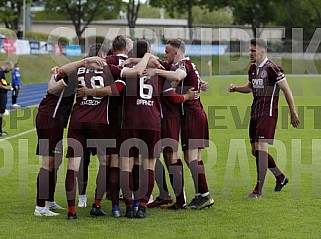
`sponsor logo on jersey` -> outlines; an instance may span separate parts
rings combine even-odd
[[[263,79],[252,79],[252,84],[254,89],[263,88],[264,88],[264,84]]]

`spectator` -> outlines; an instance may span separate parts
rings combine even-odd
[[[0,136],[4,136],[7,135],[7,132],[2,131],[2,118],[6,109],[7,99],[7,91],[12,89],[11,88],[11,87],[7,82],[5,78],[5,73],[7,73],[13,70],[14,66],[14,64],[10,61],[5,61],[3,65],[0,68],[0,111]]]
[[[24,32],[23,31],[21,28],[22,27],[20,27],[17,32],[17,38],[19,39],[23,39]]]
[[[17,104],[17,100],[20,89],[20,73],[19,64],[17,63],[16,62],[15,67],[12,73],[12,104],[12,108],[20,108],[20,105]]]

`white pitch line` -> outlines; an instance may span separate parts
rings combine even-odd
[[[23,132],[16,135],[15,135],[1,139],[0,138],[0,142],[5,141],[10,139],[19,137],[19,136],[27,134],[32,132],[36,130],[36,128],[26,131]]]

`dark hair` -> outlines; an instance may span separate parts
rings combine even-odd
[[[137,40],[133,42],[132,57],[142,58],[146,52],[150,52],[150,46],[149,42],[143,39],[139,40]]]
[[[179,39],[169,39],[171,40],[167,40],[166,43],[179,50],[180,52],[185,53],[185,42],[183,40]]]
[[[251,45],[260,47],[266,50],[267,50],[267,44],[265,40],[261,38],[253,38],[255,39],[251,39],[250,42]]]
[[[115,37],[112,43],[113,52],[114,51],[122,51],[126,50],[126,39],[123,35],[119,35]]]
[[[113,55],[112,49],[110,48],[107,54],[107,56],[109,56]]]
[[[108,50],[109,50],[106,45],[100,43],[96,43],[96,44],[91,45],[89,49],[88,56],[88,57],[97,56],[103,53],[106,53],[107,55]]]

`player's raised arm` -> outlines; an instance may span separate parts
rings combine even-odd
[[[291,89],[290,88],[286,80],[283,80],[277,83],[277,84],[283,92],[289,107],[291,116],[291,122],[292,126],[296,128],[299,125],[300,121],[296,111],[294,100]]]
[[[59,69],[59,74],[63,76],[67,76],[75,72],[75,70],[79,68],[84,66],[87,68],[94,69],[98,69],[102,67],[106,64],[105,60],[100,57],[96,56],[92,57],[90,57],[82,59],[81,60],[69,63],[63,66]]]
[[[94,96],[103,97],[113,95],[117,96],[125,87],[126,86],[125,82],[121,81],[116,81],[116,82],[110,85],[100,88],[88,88],[84,85],[79,85],[76,91],[76,93],[77,97]]]
[[[51,69],[51,75],[50,79],[48,83],[48,89],[47,89],[50,94],[54,94],[58,93],[67,85],[64,81],[63,76],[62,78],[59,74],[58,76],[59,71],[59,67],[56,66]]]
[[[185,71],[178,68],[174,71],[169,71],[161,69],[157,69],[156,71],[156,75],[158,75],[169,80],[174,81],[178,81],[178,82],[184,79],[187,75],[187,73]]]
[[[234,84],[230,84],[229,88],[229,92],[235,92],[244,93],[248,93],[252,92],[253,88],[252,90],[252,85],[249,83],[246,84],[242,86],[238,86]]]
[[[149,53],[145,53],[143,58],[139,61],[135,67],[131,68],[124,68],[122,71],[121,77],[123,78],[130,77],[135,77],[139,76],[139,77],[143,75],[143,73],[145,70],[150,59],[156,58],[155,57],[155,56]]]

